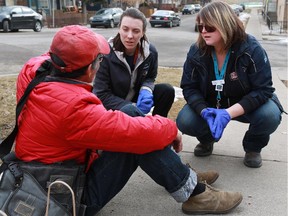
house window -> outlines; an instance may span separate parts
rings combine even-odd
[[[48,0],[38,0],[39,6],[39,8],[46,9],[48,9]]]

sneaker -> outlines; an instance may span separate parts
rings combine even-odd
[[[206,184],[205,190],[204,192],[192,197],[192,196],[185,202],[182,205],[182,211],[186,214],[224,214],[229,212],[240,204],[243,198],[240,192],[231,192],[221,191],[210,186]]]
[[[260,153],[256,152],[246,152],[245,154],[244,161],[243,161],[246,166],[249,167],[254,168],[258,168],[262,166],[262,158]]]
[[[194,171],[197,175],[197,181],[200,182],[205,182],[210,185],[214,183],[218,178],[219,177],[219,173],[215,171],[210,171],[210,170],[206,172],[198,172],[193,168],[189,165],[191,164],[185,164]]]
[[[201,157],[204,156],[208,156],[212,154],[213,149],[214,141],[211,142],[207,144],[200,143],[198,144],[197,145],[194,149],[194,155],[197,156]]]

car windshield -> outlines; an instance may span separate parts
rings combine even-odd
[[[187,9],[191,8],[193,6],[189,5],[185,5],[184,8]]]
[[[156,15],[169,15],[169,12],[167,11],[157,11],[153,14]]]
[[[12,7],[0,7],[0,12],[8,12],[12,10]]]
[[[95,13],[97,14],[95,15],[103,15],[111,13],[111,9],[101,9]]]

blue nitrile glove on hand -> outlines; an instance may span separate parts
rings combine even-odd
[[[219,140],[222,136],[224,130],[227,125],[231,119],[231,117],[228,112],[224,109],[207,108],[209,112],[213,112],[215,116],[215,117],[212,128],[212,134],[216,141],[220,141]]]
[[[136,106],[145,114],[149,113],[151,109],[154,104],[153,99],[153,95],[150,91],[146,89],[141,89],[143,90],[140,90]]]
[[[215,117],[215,114],[211,111],[208,110],[208,108],[206,108],[202,110],[201,113],[201,117],[206,120],[206,121],[209,126],[211,132],[212,134],[212,129]]]

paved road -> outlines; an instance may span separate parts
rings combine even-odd
[[[7,74],[17,74],[25,62],[30,58],[41,54],[49,50],[49,47],[53,37],[58,28],[53,29],[43,28],[42,32],[38,33],[31,30],[23,30],[19,32],[10,32],[8,33],[0,32],[0,75]],[[196,14],[192,15],[181,15],[182,18],[181,27],[168,28],[160,27],[152,28],[148,23],[147,34],[150,41],[157,47],[159,54],[159,66],[172,67],[182,67],[189,49],[190,45],[196,41],[198,34],[194,32],[195,18]],[[260,42],[267,51],[270,58],[271,64],[274,67],[287,67],[287,43],[282,43],[275,41],[270,41],[260,40]],[[116,35],[118,29],[95,28],[93,31],[100,33],[106,38]]]

